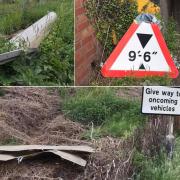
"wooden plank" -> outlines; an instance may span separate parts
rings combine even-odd
[[[72,162],[79,165],[84,167],[85,166],[86,166],[87,161],[76,155],[71,154],[66,152],[59,151],[53,151],[55,150],[49,151],[47,151],[59,156],[64,159]]]
[[[1,154],[0,155],[0,161],[7,161],[11,160],[16,159],[16,157],[11,155]]]
[[[37,152],[32,153],[31,151],[30,154],[29,154],[18,156],[6,154],[0,154],[0,161],[8,161],[16,159],[18,162],[19,163],[23,161],[25,159],[33,158],[34,156],[34,158],[39,155],[42,154],[47,153],[51,153],[56,155],[62,158],[63,159],[67,160],[74,163],[84,167],[85,166],[86,166],[87,161],[76,155],[69,153],[61,151],[55,150],[47,150],[49,151],[44,151],[36,153]]]
[[[58,146],[42,145],[19,145],[15,146],[0,146],[0,151],[12,152],[23,151],[41,150],[53,150],[70,151],[75,151],[86,152],[90,153],[94,152],[94,149],[88,146]]]

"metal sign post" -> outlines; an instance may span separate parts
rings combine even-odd
[[[167,137],[166,135],[166,148],[169,160],[170,159],[174,158],[173,157],[174,142],[175,137],[174,137],[173,133],[174,125],[174,119],[171,115],[170,117],[168,126],[168,130],[169,130]]]

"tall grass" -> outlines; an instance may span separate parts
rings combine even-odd
[[[60,2],[61,1],[55,0],[49,0],[45,2],[47,3],[25,3],[25,1],[20,0],[22,1],[15,1],[17,2],[12,4],[6,3],[0,3],[0,34],[10,34],[15,32],[28,26],[37,20],[42,17],[50,11],[55,11],[59,8],[58,7],[59,4],[56,4]]]
[[[140,103],[136,101],[126,100],[128,99],[118,97],[115,93],[115,89],[111,88],[88,88],[79,90],[75,96],[71,98],[68,98],[64,105],[64,113],[70,118],[75,121],[78,121],[89,126],[92,122],[95,126],[95,136],[99,136],[110,135],[115,137],[119,137],[128,135],[132,133],[134,129],[145,121],[145,117],[140,114]]]

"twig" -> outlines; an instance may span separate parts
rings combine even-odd
[[[102,54],[101,58],[101,62],[102,64],[102,59],[103,59],[106,46],[109,33],[110,28],[110,24],[107,31],[107,33],[105,43],[104,45]]]
[[[95,140],[93,138],[94,126],[93,122],[91,122],[92,124],[91,132],[90,136],[91,140]]]
[[[134,147],[130,154],[127,160],[124,162],[123,163],[124,166],[129,162],[135,150],[135,149]]]

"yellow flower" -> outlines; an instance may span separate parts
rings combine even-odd
[[[149,0],[137,0],[138,6],[138,12],[140,13],[145,12],[143,13],[148,13],[155,14],[160,12],[160,7],[155,4]]]

